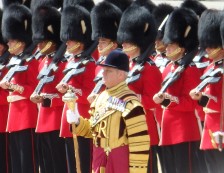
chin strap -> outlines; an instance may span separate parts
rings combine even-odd
[[[177,55],[181,52],[181,48],[180,47],[176,49],[176,50],[169,54],[166,53],[166,56],[169,58],[173,58],[177,56],[175,55]]]
[[[101,54],[104,53],[113,47],[114,43],[113,42],[109,42],[111,43],[107,45],[103,50],[99,50],[100,55]]]
[[[8,49],[9,52],[12,53],[13,53],[17,50],[22,46],[22,43],[18,41],[15,45],[16,46],[12,46],[14,47]]]
[[[49,43],[48,41],[44,48],[40,50],[40,54],[41,52],[42,54],[48,50],[52,45],[53,44],[50,40]]]
[[[80,47],[80,43],[78,41],[78,43],[72,46],[72,47],[66,50],[70,53],[71,53],[76,49],[79,47]]]

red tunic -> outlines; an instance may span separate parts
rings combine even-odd
[[[219,131],[220,131],[220,122],[221,110],[222,92],[222,82],[223,78],[221,78],[217,83],[209,84],[206,86],[203,92],[207,95],[209,96],[209,98],[206,108],[207,108],[213,111],[212,112],[210,111],[205,114],[205,121],[201,145],[200,147],[205,150],[208,149],[214,149],[214,147],[212,144],[212,139],[209,133],[210,130],[213,133]],[[217,69],[216,68],[219,66],[214,65],[214,63],[211,63],[207,68],[205,72],[211,68]],[[223,76],[223,74],[219,74],[219,76]]]
[[[159,90],[161,86],[162,79],[161,74],[158,68],[154,65],[152,65],[147,62],[144,64],[144,68],[142,72],[141,70],[141,78],[136,81],[129,84],[128,83],[129,88],[135,92],[136,94],[140,94],[141,96],[141,102],[146,112],[146,119],[148,127],[150,138],[150,144],[153,145],[158,145],[159,139],[159,135],[157,122],[156,115],[156,107],[158,107],[159,106],[154,103],[153,98],[154,94],[156,94]],[[134,68],[135,62],[134,62],[130,64],[130,69]]]
[[[36,131],[37,133],[48,132],[61,129],[60,128],[60,124],[62,113],[63,108],[64,104],[62,100],[62,94],[57,91],[56,86],[61,80],[63,76],[63,72],[65,64],[66,63],[60,62],[56,65],[58,65],[58,68],[56,72],[51,72],[51,75],[48,76],[50,76],[54,75],[54,79],[52,82],[45,84],[43,88],[41,93],[54,94],[58,94],[59,98],[55,98],[51,99],[51,103],[50,107],[43,107],[43,105],[41,104],[39,109],[38,120],[36,128]],[[45,66],[43,65],[48,65],[51,63],[52,59],[51,57],[45,56],[47,57],[43,59],[39,66],[39,71]]]
[[[99,53],[97,49],[92,53],[92,57],[93,57],[95,61],[97,61],[99,57]]]
[[[173,100],[164,110],[162,121],[162,129],[160,145],[172,145],[184,142],[196,141],[200,141],[200,136],[198,122],[196,118],[195,112],[197,101],[193,101],[189,95],[189,92],[198,85],[200,81],[199,76],[200,78],[200,73],[196,66],[188,66],[181,74],[179,78],[173,84],[169,86],[166,92],[173,96]],[[164,79],[169,72],[173,72],[178,66],[171,63],[166,66],[166,67],[162,75]]]
[[[72,77],[68,83],[68,84],[72,86],[80,92],[76,93],[78,100],[76,101],[79,114],[83,116],[85,118],[89,118],[90,116],[88,112],[90,108],[90,105],[87,99],[88,96],[91,92],[94,87],[95,83],[94,84],[93,80],[95,76],[94,70],[95,72],[95,62],[90,62],[85,65],[86,68],[84,72],[75,76]],[[68,108],[65,104],[63,111],[61,122],[60,135],[60,137],[72,137],[72,135],[70,131],[69,130],[69,125],[66,119],[66,112]],[[75,58],[75,62],[79,61],[80,60],[79,58]],[[74,59],[69,60],[72,61],[74,61]]]
[[[1,96],[0,103],[0,133],[2,133],[6,132],[7,119],[8,115],[9,107],[9,103],[7,101],[7,97],[9,94],[9,92],[8,91],[1,88],[0,89],[0,98]],[[6,68],[2,68],[4,69],[1,72],[0,80],[1,79],[2,79],[6,73],[7,69],[6,71]]]
[[[38,62],[35,58],[30,61],[25,63],[24,65],[28,65],[28,69],[26,71],[20,72],[15,73],[14,77],[10,80],[12,84],[17,84],[20,86],[24,87],[24,91],[21,95],[20,93],[15,91],[10,93],[10,96],[18,95],[19,96],[25,97],[25,99],[13,102],[10,103],[8,119],[7,124],[7,131],[10,132],[18,131],[30,128],[35,128],[37,120],[37,113],[38,115],[37,105],[30,101],[30,96],[35,88],[37,84],[36,75],[37,77],[38,71]]]

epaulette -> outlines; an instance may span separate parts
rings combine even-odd
[[[126,117],[131,111],[132,110],[136,107],[140,106],[141,108],[142,106],[142,105],[139,101],[138,99],[131,99],[133,100],[129,100],[126,105],[125,109],[122,114],[122,117]]]

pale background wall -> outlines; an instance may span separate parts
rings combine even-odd
[[[206,1],[200,1],[208,8],[214,8],[222,10],[224,9],[224,0],[208,0]],[[176,0],[152,0],[152,2],[156,3],[154,4],[166,3],[170,4],[174,6],[178,6],[184,1]],[[103,0],[94,0],[95,3],[101,2]]]
[[[224,0],[208,0],[206,1],[200,1],[206,6],[208,7],[206,8],[214,8],[222,10],[224,9]],[[155,4],[166,3],[168,3],[174,6],[179,6],[179,4],[183,1],[177,0],[152,0]],[[95,3],[101,2],[103,0],[94,0]],[[0,9],[2,6],[2,0],[0,0]]]

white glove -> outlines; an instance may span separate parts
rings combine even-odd
[[[77,126],[79,123],[80,116],[79,113],[74,112],[70,110],[67,110],[66,113],[67,122],[70,124],[75,123]]]
[[[224,143],[224,132],[216,131],[218,132],[214,132],[213,135],[214,139],[216,143],[219,143],[219,136],[222,136],[222,143]]]

